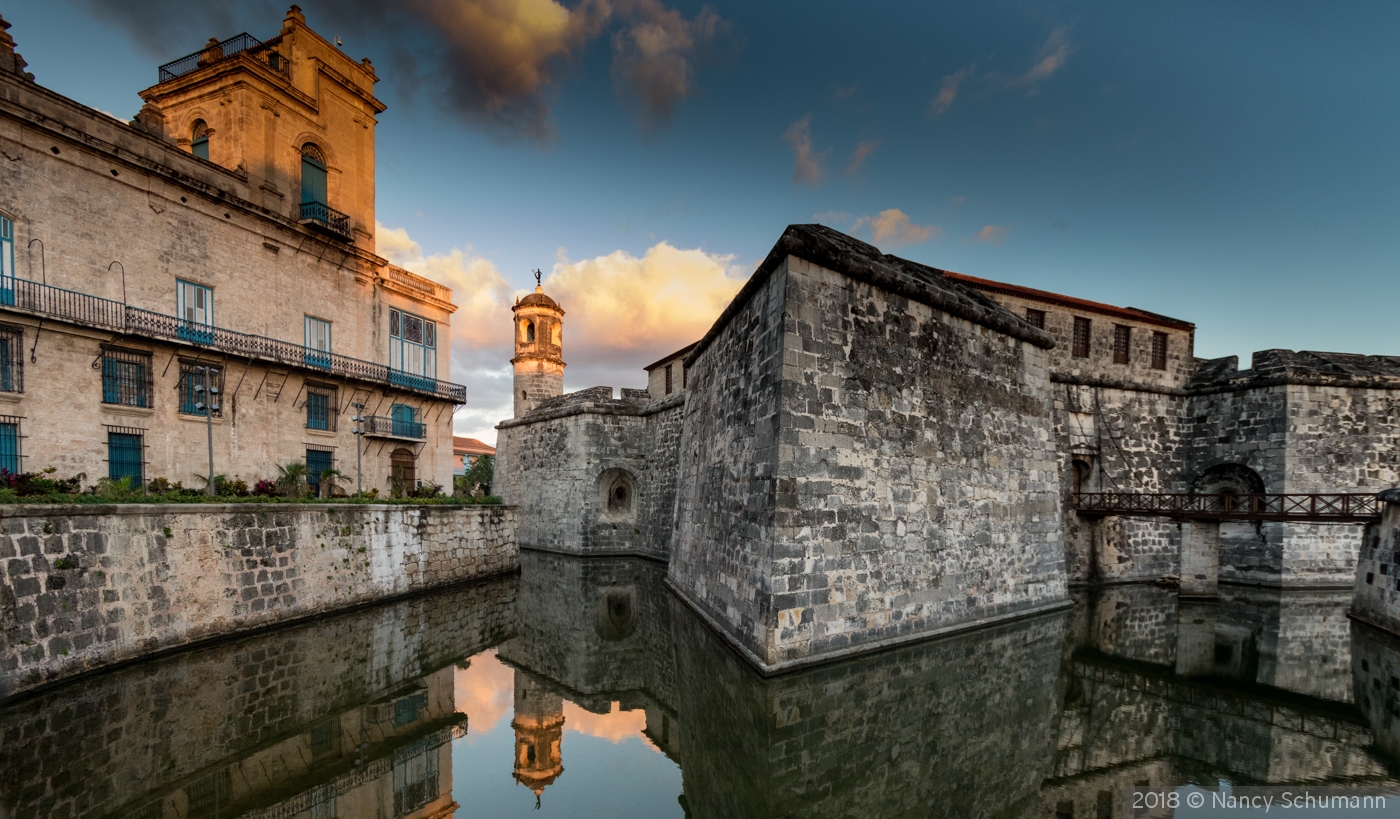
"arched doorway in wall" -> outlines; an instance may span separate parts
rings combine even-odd
[[[390,456],[391,474],[391,481],[406,491],[416,488],[416,460],[412,451],[407,448],[401,447],[394,449]]]
[[[1236,495],[1265,494],[1266,489],[1262,478],[1254,469],[1241,464],[1221,463],[1204,470],[1192,481],[1191,491],[1196,494],[1213,494]]]
[[[1076,495],[1082,492],[1092,491],[1090,481],[1092,473],[1092,466],[1088,458],[1075,456],[1071,462],[1071,476],[1072,492]]]
[[[598,506],[601,520],[614,523],[635,521],[636,516],[637,494],[635,477],[628,471],[620,468],[608,468],[600,474],[597,485],[598,497]]]

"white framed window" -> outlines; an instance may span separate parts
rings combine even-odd
[[[305,362],[314,366],[329,368],[331,364],[332,330],[332,322],[307,315],[304,318],[304,332]]]
[[[395,309],[390,309],[390,369],[407,375],[429,379],[437,379],[436,349],[436,326],[434,322],[412,314]]]
[[[191,324],[210,326],[214,325],[213,298],[213,290],[209,287],[186,281],[177,279],[177,313],[180,318]]]

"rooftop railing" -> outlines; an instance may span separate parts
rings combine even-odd
[[[170,62],[159,67],[159,82],[163,83],[192,72],[202,67],[216,63],[239,54],[247,54],[263,63],[273,70],[285,75],[289,74],[289,60],[271,47],[272,43],[264,43],[245,32],[218,43],[209,45],[197,52]]]
[[[459,403],[465,403],[465,386],[391,369],[386,365],[308,348],[304,345],[231,330],[162,314],[103,298],[25,280],[11,280],[8,287],[0,286],[0,309],[12,309],[127,334],[188,344],[233,355],[397,388]]]

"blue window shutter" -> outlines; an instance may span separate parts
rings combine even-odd
[[[143,443],[141,435],[113,432],[108,432],[108,447],[109,477],[115,480],[128,477],[138,484],[143,483],[142,468]]]
[[[195,156],[205,160],[209,160],[209,141],[207,135],[193,140],[191,147],[192,152]]]
[[[302,161],[301,200],[303,204],[312,202],[324,204],[328,204],[327,197],[327,172],[324,165],[303,154]]]
[[[0,468],[12,474],[18,474],[20,469],[19,460],[19,443],[18,424],[12,423],[0,423]]]

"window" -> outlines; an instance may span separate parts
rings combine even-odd
[[[115,348],[103,348],[102,375],[103,403],[145,408],[153,407],[152,394],[152,354]]]
[[[430,738],[412,744],[395,752],[392,762],[393,782],[393,810],[396,817],[406,816],[439,797],[440,781],[438,744]]]
[[[1154,369],[1165,370],[1167,365],[1167,349],[1168,337],[1165,332],[1154,332],[1152,340],[1151,367]]]
[[[116,480],[129,477],[134,485],[141,485],[144,481],[143,471],[144,437],[144,430],[116,427],[108,427],[108,452],[109,478]]]
[[[338,818],[337,805],[337,798],[338,794],[336,783],[332,783],[314,788],[310,793],[308,803],[309,819],[334,819]]]
[[[304,317],[304,338],[305,352],[304,359],[306,364],[327,369],[331,367],[331,334],[332,326],[331,322],[313,317],[308,315]]]
[[[0,304],[9,305],[14,305],[15,270],[14,261],[14,223],[8,218],[0,215]]]
[[[310,749],[314,757],[334,749],[337,725],[335,718],[328,718],[312,726],[310,733]]]
[[[1032,325],[1040,329],[1045,329],[1045,324],[1046,312],[1041,310],[1026,308],[1026,321]]]
[[[1131,327],[1122,325],[1114,325],[1114,364],[1130,364]]]
[[[393,707],[394,712],[393,723],[397,728],[418,721],[420,713],[427,708],[427,695],[421,692],[394,700]]]
[[[436,328],[434,322],[399,310],[390,310],[390,382],[398,385],[433,390],[437,373],[436,358]]]
[[[665,380],[665,394],[670,395],[673,391],[673,382],[672,365],[668,363],[665,368],[664,378]]]
[[[1074,317],[1072,345],[1072,357],[1087,358],[1090,352],[1090,342],[1091,322],[1088,318]]]
[[[536,338],[536,332],[534,322],[526,322],[525,329],[525,341],[532,344]]]
[[[212,288],[182,280],[177,280],[177,316],[181,321],[176,334],[182,340],[200,344],[212,344],[214,340],[212,329],[214,324],[213,295]]]
[[[23,333],[21,328],[7,325],[0,325],[0,392],[23,392]]]
[[[1075,495],[1087,490],[1089,477],[1091,472],[1090,464],[1086,461],[1081,459],[1074,459],[1071,464],[1072,470],[1072,490]]]
[[[307,386],[306,414],[306,427],[310,429],[332,431],[336,430],[336,417],[338,413],[336,390],[332,387]]]
[[[0,470],[16,475],[21,472],[20,427],[20,418],[12,416],[0,416]]]
[[[221,367],[213,364],[183,361],[179,363],[179,376],[178,389],[180,401],[179,413],[203,417],[205,414],[206,392],[205,388],[218,391],[213,394],[212,417],[222,417],[223,372]]]
[[[411,489],[416,487],[416,466],[413,453],[408,448],[397,448],[391,454],[391,478],[400,482],[405,489]]]
[[[307,143],[302,146],[301,179],[301,204],[317,203],[328,206],[327,187],[327,169],[325,157],[319,147],[312,143]]]
[[[334,468],[334,449],[329,447],[308,446],[305,453],[305,462],[307,469],[307,481],[314,493],[319,496],[320,492],[321,477],[324,472]]]
[[[394,404],[391,409],[392,434],[397,437],[424,438],[424,426],[421,422],[421,417],[418,409],[410,405]]]
[[[206,122],[201,119],[194,122],[192,128],[192,134],[191,151],[195,156],[205,160],[209,160],[209,129]]]

